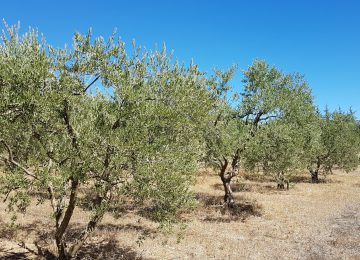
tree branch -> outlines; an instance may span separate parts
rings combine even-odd
[[[234,118],[242,119],[251,115],[253,115],[253,112],[251,111],[247,111],[246,113],[239,115],[235,115]]]
[[[61,166],[62,165],[69,159],[70,159],[70,157],[66,157],[66,158],[60,160],[56,159],[53,155],[53,152],[48,150],[44,144],[43,143],[41,139],[41,135],[35,130],[33,130],[33,135],[39,142],[43,148],[46,152],[46,154],[48,157],[48,158],[52,160]]]
[[[21,187],[14,187],[16,188],[9,189],[7,193],[6,194],[5,198],[4,198],[3,202],[4,204],[7,200],[11,192],[16,190],[20,188]]]
[[[98,198],[96,201],[95,205],[96,209],[96,212],[92,217],[88,223],[86,227],[78,238],[69,249],[69,253],[70,257],[75,257],[79,250],[85,242],[90,235],[92,234],[96,227],[103,217],[107,209],[109,200],[111,199],[111,195],[107,195],[110,190],[111,190],[112,186],[110,185],[106,185],[105,189],[102,194],[97,194]],[[106,156],[104,163],[105,169],[109,166],[112,149],[108,145]]]
[[[256,115],[255,120],[254,118],[253,124],[256,128],[261,119],[261,117],[264,113],[261,109]]]
[[[219,113],[214,123],[214,126],[217,126],[217,124],[221,118],[222,113]]]
[[[100,75],[99,75],[84,89],[84,93],[85,92],[100,78]]]
[[[8,154],[8,158],[4,157],[5,156],[0,156],[4,161],[7,161],[24,171],[25,174],[35,179],[38,179],[36,175],[31,171],[26,168],[19,163],[13,159],[13,154],[11,149],[9,145],[2,139],[0,139],[0,143],[1,143],[6,147]]]
[[[2,139],[0,139],[0,143],[1,143],[6,147],[8,154],[9,161],[12,161],[13,159],[13,154],[11,149],[9,145]]]
[[[64,100],[63,118],[64,120],[65,125],[67,128],[68,133],[72,141],[72,145],[78,152],[79,150],[78,144],[77,142],[77,138],[74,130],[70,122],[69,109],[69,105],[67,100]]]
[[[261,121],[263,121],[267,120],[271,118],[275,118],[278,116],[276,115],[269,115],[269,116],[262,118],[259,119],[259,123]]]
[[[106,203],[108,203],[108,198],[105,198],[105,194],[109,191],[109,187],[107,187],[104,192],[104,195],[99,197],[99,200],[97,200],[96,205],[98,208],[96,212],[92,217],[88,223],[86,227],[81,234],[72,245],[69,250],[69,253],[70,257],[75,257],[79,250],[85,242],[89,236],[93,233],[97,225],[101,220],[103,217],[105,213],[107,208]],[[104,206],[105,204],[105,207],[101,207]]]

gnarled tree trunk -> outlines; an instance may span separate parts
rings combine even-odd
[[[233,158],[231,165],[231,171],[227,171],[229,162],[225,157],[224,159],[224,163],[221,163],[221,167],[219,175],[221,179],[224,189],[225,194],[224,197],[224,204],[230,208],[234,207],[235,201],[231,187],[231,182],[232,178],[236,176],[238,172],[239,164],[239,151],[237,151]]]
[[[313,183],[317,183],[319,182],[318,171],[319,170],[310,170],[311,178],[311,182]]]
[[[283,172],[279,173],[276,179],[277,183],[277,188],[280,189],[284,190],[285,189],[285,185],[286,185],[286,189],[289,190],[289,180],[286,178],[285,177]]]
[[[222,165],[221,170],[219,175],[221,179],[224,189],[225,194],[224,197],[224,203],[229,207],[233,207],[234,203],[235,203],[234,198],[232,193],[231,184],[231,180],[230,176],[227,176],[226,173],[228,162],[229,161],[225,160],[225,163]]]

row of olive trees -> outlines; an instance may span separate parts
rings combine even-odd
[[[171,59],[165,50],[149,52],[134,45],[130,56],[126,51],[124,43],[113,36],[106,41],[102,38],[93,39],[90,32],[86,35],[75,34],[72,49],[56,49],[39,40],[37,32],[31,29],[24,35],[19,35],[19,26],[5,26],[0,44],[0,159],[5,163],[0,178],[0,187],[10,210],[24,211],[32,201],[31,193],[40,196],[40,202],[48,201],[53,211],[54,235],[60,259],[73,259],[109,209],[132,203],[136,206],[152,208],[153,218],[165,226],[177,220],[178,209],[194,206],[194,197],[191,190],[198,164],[205,162],[217,168],[225,190],[224,202],[230,207],[235,204],[230,182],[238,173],[241,167],[247,170],[262,168],[264,172],[272,175],[280,188],[284,188],[290,175],[309,168],[315,182],[320,171],[330,172],[335,165],[350,171],[358,164],[358,145],[359,127],[352,113],[335,112],[322,115],[316,111],[309,87],[301,76],[294,74],[286,75],[262,61],[255,61],[244,73],[244,89],[232,98],[228,84],[235,71],[235,67],[226,72],[217,71],[210,78],[195,65],[184,66]],[[77,206],[89,211],[91,216],[87,225],[74,241],[67,241],[65,237]],[[94,95],[88,92],[99,81],[100,89]]]
[[[311,174],[312,182],[319,182],[318,172],[329,173],[335,165],[347,171],[355,169],[359,163],[360,142],[359,124],[356,120],[352,111],[348,112],[336,111],[332,113],[326,111],[324,115],[318,112],[314,104],[310,89],[302,77],[297,74],[284,74],[274,67],[271,67],[263,61],[257,60],[244,73],[244,86],[242,92],[234,94],[240,97],[236,103],[229,95],[229,89],[227,82],[232,78],[233,68],[225,73],[217,73],[220,80],[213,92],[212,98],[217,101],[211,111],[211,118],[205,131],[205,138],[207,146],[206,161],[217,169],[224,187],[224,203],[231,207],[235,204],[231,186],[231,180],[238,175],[240,167],[248,171],[257,171],[261,169],[263,173],[271,175],[277,183],[279,189],[289,188],[289,176],[303,172],[306,168]]]

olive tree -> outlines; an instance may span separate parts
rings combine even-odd
[[[134,46],[133,54],[128,55],[123,42],[116,40],[114,35],[106,42],[102,37],[93,39],[90,33],[86,35],[74,34],[73,49],[56,49],[39,40],[38,34],[34,29],[20,36],[18,26],[10,27],[5,25],[0,46],[0,155],[5,164],[0,185],[10,210],[26,212],[26,207],[32,203],[31,193],[39,194],[42,202],[48,201],[52,208],[55,233],[54,237],[58,250],[58,259],[72,259],[109,209],[115,205],[122,206],[127,198],[137,206],[151,206],[154,219],[164,224],[174,222],[180,207],[192,206],[193,197],[190,188],[202,148],[201,135],[211,104],[206,81],[196,65],[184,66],[172,61],[165,48],[161,51],[149,52]],[[67,241],[66,236],[75,208],[80,206],[91,212],[87,225],[74,241]],[[100,88],[107,88],[111,94],[107,95],[101,90],[90,96],[87,91],[96,81],[101,82]],[[87,82],[90,76],[94,80]]]
[[[224,72],[217,72],[216,77],[212,83],[214,105],[211,111],[212,120],[205,132],[208,155],[207,159],[216,167],[224,187],[224,203],[231,208],[235,203],[231,188],[231,181],[238,173],[240,165],[249,171],[261,166],[268,173],[273,175],[278,184],[279,188],[283,188],[289,174],[295,172],[291,171],[299,167],[300,157],[303,156],[304,136],[311,126],[309,119],[313,116],[314,110],[313,102],[310,90],[307,84],[299,74],[285,74],[274,67],[270,67],[265,61],[257,60],[243,73],[244,77],[243,81],[244,85],[243,90],[234,96],[240,96],[236,103],[230,96],[231,92],[228,83],[234,72],[234,68]]]
[[[286,183],[288,184],[288,175],[296,173],[296,170],[301,166],[303,154],[303,147],[306,141],[305,136],[311,126],[311,119],[315,111],[310,89],[302,76],[295,74],[285,74],[274,67],[271,67],[263,61],[256,61],[245,72],[243,99],[239,108],[239,116],[244,122],[247,129],[246,148],[244,151],[244,169],[253,170],[260,167],[264,172],[272,175],[278,184],[278,188],[284,188]]]
[[[352,111],[344,112],[340,110],[332,112],[326,109],[324,115],[318,114],[316,122],[317,124],[317,128],[316,135],[312,135],[309,139],[307,150],[309,154],[307,167],[311,175],[311,180],[314,184],[319,182],[319,173],[322,172],[325,174],[331,173],[334,166],[336,166],[348,172],[355,169],[359,163],[359,140],[356,120]]]
[[[235,65],[226,71],[215,70],[215,75],[209,81],[210,91],[212,95],[212,107],[209,113],[210,115],[210,119],[207,127],[204,132],[204,137],[206,145],[206,162],[216,170],[222,182],[224,189],[224,202],[226,206],[230,207],[234,206],[235,201],[231,187],[231,180],[238,175],[239,169],[240,157],[244,144],[244,123],[236,118],[236,110],[234,105],[238,100],[228,84],[232,78],[235,71]]]

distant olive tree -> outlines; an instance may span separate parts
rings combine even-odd
[[[291,174],[295,174],[297,169],[301,168],[305,140],[304,136],[308,129],[310,123],[309,119],[313,116],[315,110],[314,107],[311,92],[303,77],[297,74],[285,74],[281,72],[275,67],[271,67],[263,61],[256,61],[245,72],[243,99],[239,107],[239,117],[244,123],[247,129],[247,135],[243,158],[243,164],[245,168],[250,171],[261,168],[265,173],[272,175],[281,189],[288,187],[288,178]]]
[[[331,173],[334,166],[336,166],[348,172],[355,169],[359,163],[359,139],[356,119],[355,119],[353,111],[345,112],[340,110],[332,112],[326,110],[324,115],[318,114],[316,122],[317,126],[316,130],[309,140],[306,150],[310,156],[308,158],[308,169],[311,175],[311,179],[313,183],[319,183],[319,173],[322,172],[325,174]]]
[[[116,40],[114,35],[106,42],[102,37],[93,39],[90,33],[86,35],[74,34],[73,49],[56,49],[39,40],[36,30],[31,30],[20,36],[18,26],[10,27],[5,25],[0,44],[0,157],[5,163],[0,183],[1,189],[10,210],[26,212],[26,208],[32,201],[31,194],[39,194],[42,202],[48,201],[52,207],[56,242],[59,259],[73,259],[109,209],[116,205],[121,207],[123,202],[130,199],[134,205],[152,207],[153,218],[165,225],[175,221],[179,209],[193,205],[193,197],[190,188],[199,158],[203,150],[202,134],[211,105],[207,82],[196,65],[183,66],[171,60],[165,51],[147,52],[135,46],[132,55],[127,55],[123,42]],[[91,212],[91,217],[81,233],[73,243],[65,240],[75,208],[80,206]],[[98,81],[102,90],[90,95],[88,91]],[[105,89],[111,94],[106,96]]]

